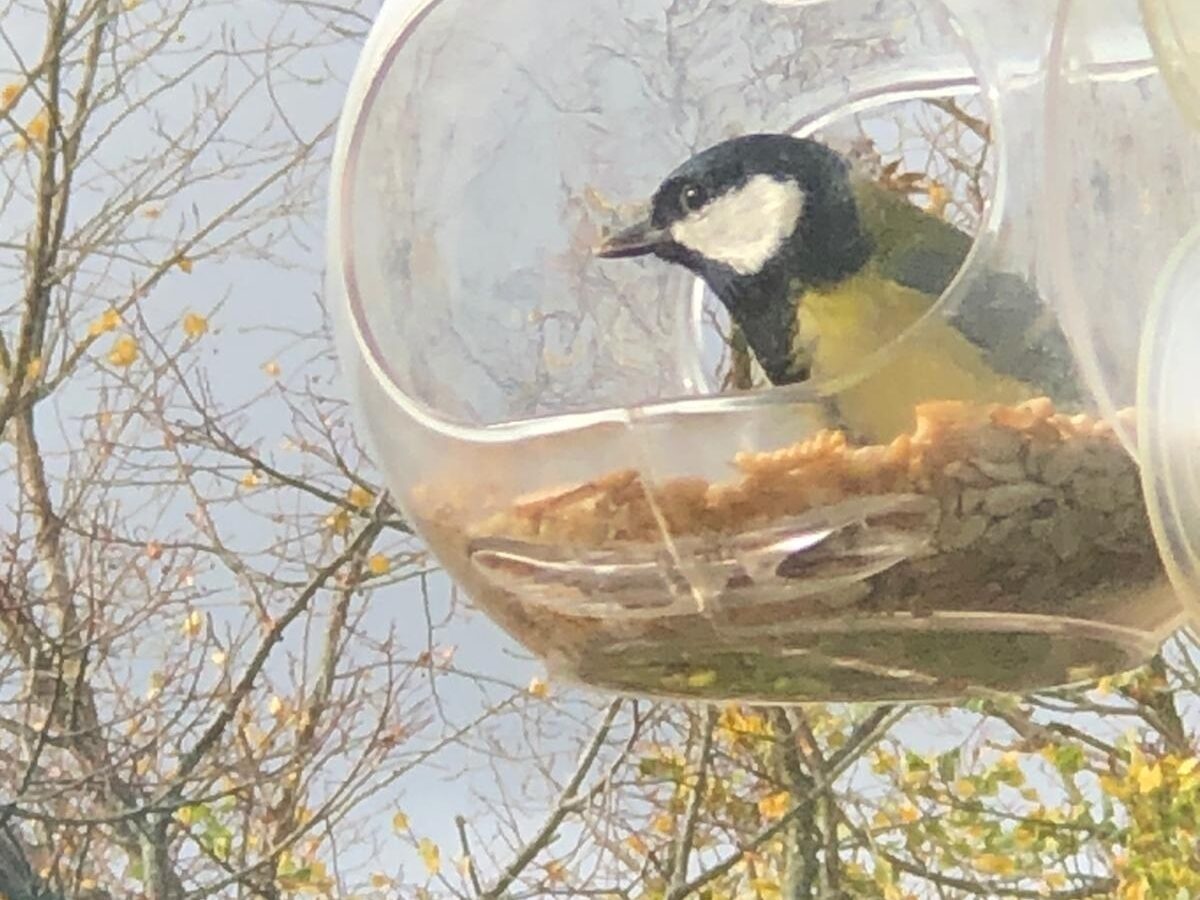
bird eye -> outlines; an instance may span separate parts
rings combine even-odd
[[[700,185],[694,184],[688,184],[683,187],[680,193],[680,205],[684,212],[694,212],[700,209],[706,201],[707,196],[704,190]]]

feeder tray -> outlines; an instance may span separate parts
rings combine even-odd
[[[1144,663],[1192,609],[1200,557],[1200,391],[1200,197],[1199,14],[1179,3],[955,0],[747,0],[735,3],[392,0],[381,11],[349,92],[334,162],[328,281],[344,368],[386,481],[417,532],[476,603],[561,677],[616,691],[685,698],[787,702],[939,699],[1077,684]],[[861,177],[872,178],[971,236],[960,266],[927,311],[836,378],[769,387],[703,280],[663,260],[600,260],[594,250],[682,160],[729,137],[754,131],[811,136],[842,153]],[[927,391],[892,417],[902,425],[871,437],[844,416],[842,402],[927,339],[949,324],[1007,355],[1009,375],[1039,389],[1013,403]]]

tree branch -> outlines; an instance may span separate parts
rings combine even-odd
[[[716,726],[718,718],[718,707],[710,705],[707,709],[702,727],[702,738],[699,753],[695,783],[692,790],[682,829],[677,836],[670,869],[672,873],[671,886],[676,887],[686,882],[691,852],[694,842],[700,813],[707,788],[707,779]]]
[[[480,896],[485,900],[498,900],[511,885],[546,846],[553,842],[558,828],[568,815],[577,810],[580,788],[606,741],[624,701],[618,698],[610,703],[595,733],[579,759],[574,773],[561,793],[554,808],[537,833],[522,847],[491,888]]]

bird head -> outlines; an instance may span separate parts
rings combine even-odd
[[[608,236],[594,252],[604,259],[651,255],[685,267],[704,279],[746,334],[747,340],[771,381],[777,384],[804,380],[809,372],[792,354],[796,299],[804,287],[836,282],[861,269],[871,252],[870,242],[861,226],[846,161],[833,150],[815,141],[781,134],[754,134],[730,139],[696,154],[666,176],[652,196],[647,217]]]

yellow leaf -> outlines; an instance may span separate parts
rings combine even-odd
[[[1177,771],[1180,776],[1186,776],[1192,773],[1200,763],[1200,758],[1194,757],[1190,757],[1184,761],[1178,766]]]
[[[130,12],[134,10],[139,6],[140,6],[141,0],[122,0],[122,6],[125,11]]]
[[[673,816],[668,813],[662,813],[655,817],[652,823],[652,828],[657,832],[663,834],[671,834],[675,829],[675,820]]]
[[[441,868],[440,857],[440,850],[437,844],[428,838],[421,838],[418,845],[418,852],[426,870],[430,876],[435,876],[439,873]]]
[[[48,111],[43,108],[25,127],[25,131],[29,139],[36,143],[44,143],[49,133],[49,127],[50,121]]]
[[[177,261],[176,264],[180,270],[189,275],[193,270],[194,265],[193,260],[185,256],[180,256]]]
[[[873,771],[878,774],[884,774],[894,771],[897,766],[898,760],[896,756],[888,751],[880,749],[875,752],[872,767]]]
[[[154,699],[160,694],[165,684],[165,679],[161,672],[156,672],[151,674],[147,691],[147,699]]]
[[[365,509],[370,506],[374,498],[371,492],[359,485],[353,485],[349,490],[347,494],[348,503],[353,506],[359,509]]]
[[[1138,772],[1146,763],[1144,754],[1139,746],[1135,742],[1130,746],[1129,753],[1129,768],[1131,773]]]
[[[30,359],[26,367],[26,378],[32,380],[38,378],[42,370],[42,361],[40,357],[35,357]]]
[[[253,470],[250,470],[241,478],[240,483],[244,488],[252,488],[257,486],[260,482],[260,478],[257,472]]]
[[[1104,676],[1099,679],[1095,687],[1095,692],[1102,696],[1110,695],[1113,691],[1113,676]]]
[[[992,875],[1005,876],[1014,874],[1016,867],[1012,857],[991,853],[984,853],[974,858],[974,866],[978,871]]]
[[[383,873],[375,872],[370,877],[370,882],[372,887],[379,889],[388,888],[392,883],[392,879]]]
[[[912,824],[921,818],[921,812],[916,806],[910,803],[907,803],[899,809],[900,819],[907,824]]]
[[[88,332],[90,336],[95,337],[116,329],[120,323],[120,316],[116,309],[110,307],[102,315],[92,322],[89,326]]]
[[[938,217],[942,217],[951,197],[950,192],[943,184],[936,180],[931,182],[928,189],[929,207],[929,211]]]
[[[562,883],[566,881],[567,877],[567,872],[566,868],[561,862],[555,861],[549,861],[544,868],[548,880],[552,883]]]
[[[969,779],[964,778],[956,780],[953,787],[955,793],[960,797],[964,799],[971,799],[976,795],[977,791],[976,785]]]
[[[535,676],[530,681],[527,689],[529,694],[534,697],[540,699],[545,699],[549,694],[549,684],[544,680]]]
[[[1063,873],[1059,872],[1050,872],[1045,874],[1044,881],[1047,887],[1051,889],[1060,889],[1066,885],[1067,879]]]
[[[406,832],[409,828],[409,820],[406,814],[401,811],[397,811],[392,818],[392,827],[397,832]]]
[[[0,110],[5,110],[12,106],[22,92],[23,85],[17,82],[13,82],[5,85],[0,91]]]
[[[715,670],[709,669],[695,671],[687,677],[687,685],[691,688],[696,689],[708,687],[714,684],[717,680],[717,674]]]
[[[350,522],[350,515],[344,510],[339,510],[328,515],[324,521],[325,526],[331,530],[334,534],[341,535],[345,534],[349,530]]]
[[[633,834],[626,838],[624,841],[625,846],[634,853],[644,856],[648,854],[649,850],[645,842],[640,836]]]
[[[197,339],[207,333],[208,329],[208,320],[203,315],[189,311],[184,317],[182,321],[182,326],[185,333],[190,339]]]
[[[264,373],[271,377],[277,377],[281,374],[281,369],[279,365],[276,361],[269,361],[262,366]]]
[[[98,883],[95,878],[85,877],[79,881],[79,888],[84,891],[94,891],[97,887]]]
[[[758,804],[759,813],[764,819],[777,820],[783,817],[790,807],[790,795],[785,791],[780,791],[759,799]]]
[[[182,628],[183,633],[189,638],[193,638],[199,635],[203,629],[205,619],[203,614],[199,610],[194,610],[189,613],[184,622]]]
[[[190,826],[196,820],[198,813],[198,808],[193,805],[189,805],[178,808],[175,813],[175,819],[181,824],[185,826]]]
[[[108,360],[113,366],[126,367],[132,364],[138,358],[139,352],[138,344],[135,338],[129,335],[121,335],[113,344],[108,355]]]
[[[391,570],[391,563],[389,559],[386,555],[377,553],[372,555],[368,561],[368,568],[371,573],[378,576],[386,575]]]
[[[276,695],[272,695],[268,702],[268,710],[272,716],[279,717],[286,711],[286,705],[283,699]]]
[[[223,666],[227,659],[227,654],[221,650],[213,650],[210,656],[211,661],[218,666]]]
[[[1163,773],[1160,765],[1156,763],[1152,766],[1146,766],[1139,771],[1137,778],[1138,788],[1139,792],[1144,794],[1149,793],[1160,787],[1163,781]]]

